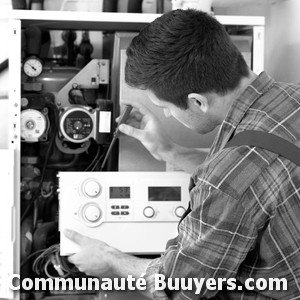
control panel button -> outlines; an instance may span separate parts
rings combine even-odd
[[[111,209],[120,209],[120,206],[118,205],[113,205],[112,204]]]
[[[86,196],[91,197],[93,198],[99,196],[101,192],[101,187],[99,183],[95,180],[87,180],[83,185],[83,191]]]
[[[129,212],[127,211],[121,211],[121,215],[129,215]]]
[[[175,210],[175,215],[179,218],[181,218],[185,212],[186,211],[184,207],[180,206],[178,206]]]
[[[120,215],[120,212],[118,211],[113,211],[112,210],[111,215]]]
[[[129,206],[127,205],[123,205],[122,204],[121,209],[129,209]]]
[[[84,217],[85,217],[87,221],[91,222],[95,222],[99,220],[101,216],[101,212],[100,208],[94,205],[88,205],[84,210]]]
[[[148,218],[152,218],[155,214],[155,212],[153,208],[149,206],[148,206],[144,208],[143,212],[144,216]]]

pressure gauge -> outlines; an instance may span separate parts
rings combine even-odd
[[[33,78],[37,77],[42,73],[43,69],[43,64],[42,60],[35,56],[30,56],[24,61],[23,66],[23,70],[26,75],[31,78]]]

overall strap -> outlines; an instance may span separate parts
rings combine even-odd
[[[297,146],[290,142],[280,137],[270,133],[260,131],[250,130],[246,130],[236,135],[226,144],[224,148],[228,148],[230,147],[247,145],[250,146],[254,146],[265,149],[269,151],[277,154],[282,156],[286,158],[300,167],[300,150]]]
[[[228,148],[238,146],[244,146],[246,145],[259,147],[282,156],[294,163],[298,166],[300,166],[300,148],[288,141],[280,137],[270,133],[252,130],[246,130],[236,135],[226,144],[224,148]],[[179,223],[191,212],[190,202],[188,208],[182,217]],[[192,188],[191,184],[189,188]]]

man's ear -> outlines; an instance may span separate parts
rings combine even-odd
[[[199,109],[204,113],[206,113],[208,109],[208,99],[204,96],[200,94],[196,93],[190,93],[188,96],[188,100],[190,105],[195,105],[193,106],[197,109]]]

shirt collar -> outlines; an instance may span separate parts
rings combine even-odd
[[[225,119],[222,123],[212,146],[210,150],[209,156],[217,152],[224,147],[229,140],[238,125],[241,121],[248,110],[258,98],[269,90],[272,85],[273,85],[274,81],[268,74],[262,71],[251,83],[243,92],[239,97],[234,100],[232,105]]]

